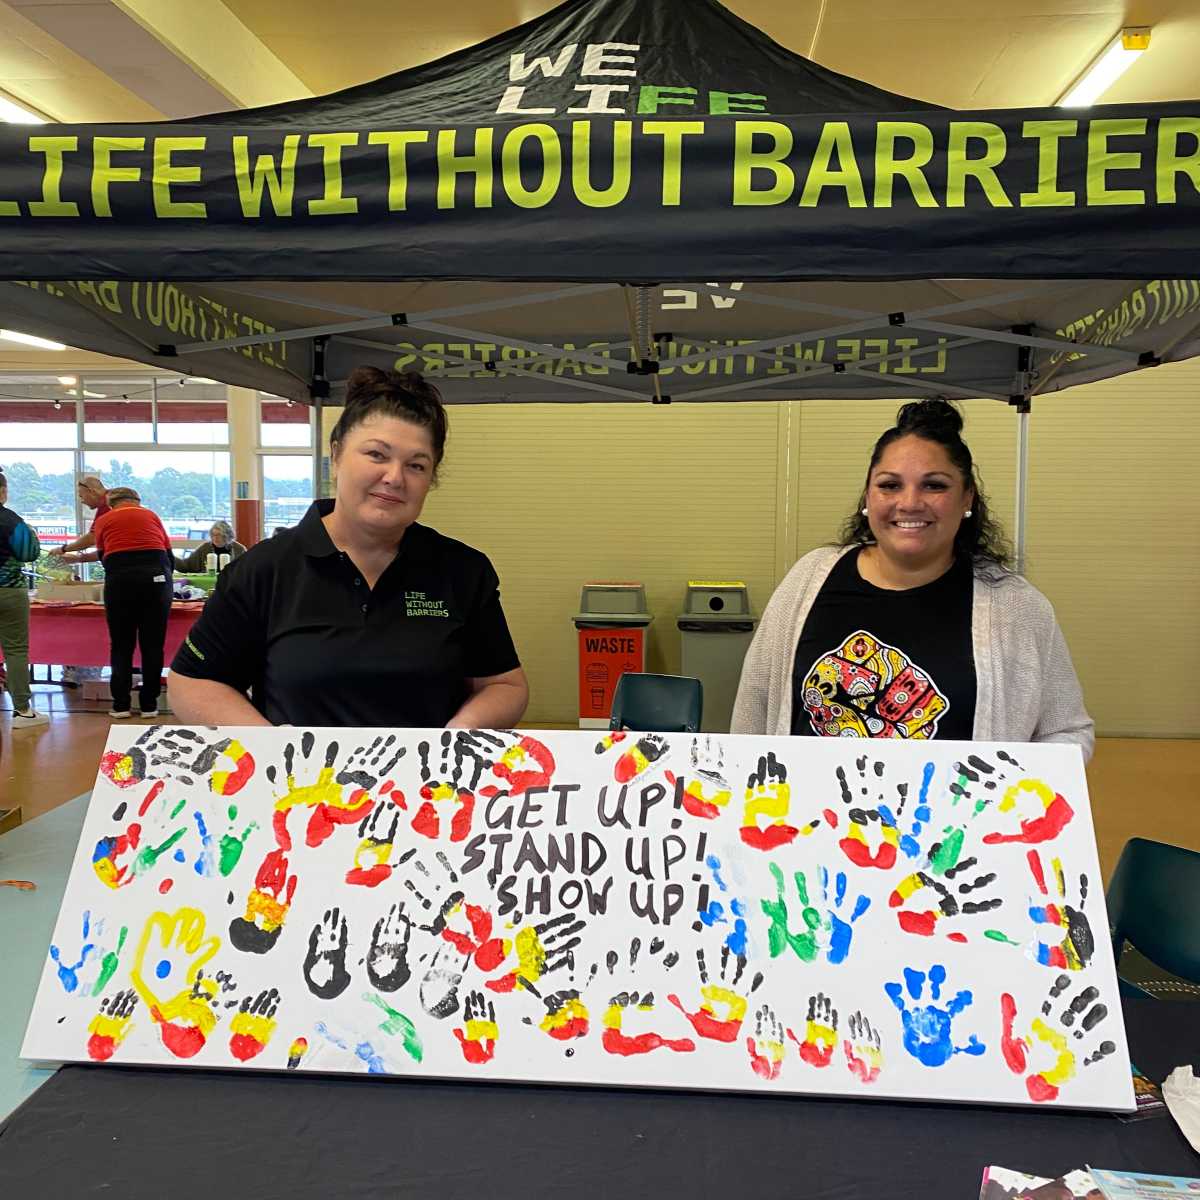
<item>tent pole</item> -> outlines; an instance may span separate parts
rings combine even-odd
[[[1020,574],[1024,575],[1026,562],[1026,550],[1029,450],[1029,410],[1018,411],[1016,480],[1014,520],[1015,534],[1014,543],[1016,571]]]
[[[312,398],[310,421],[311,425],[312,467],[312,492],[314,501],[324,497],[322,464],[323,456],[323,399],[319,394]]]

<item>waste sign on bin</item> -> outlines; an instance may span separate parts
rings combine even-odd
[[[578,633],[579,683],[579,728],[607,728],[617,681],[625,672],[642,673],[645,669],[645,632],[652,619],[647,610],[644,585],[636,582],[590,582],[583,585],[579,612],[573,617]]]
[[[688,581],[683,611],[678,620],[682,646],[681,674],[701,679],[704,691],[703,731],[728,732],[743,660],[751,640],[756,621],[751,612],[747,586],[743,581]]]

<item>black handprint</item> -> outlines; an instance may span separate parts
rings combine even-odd
[[[308,952],[303,965],[303,974],[306,984],[313,995],[326,1000],[334,999],[344,991],[351,981],[345,962],[348,940],[348,926],[338,907],[326,912],[322,921],[316,924],[310,934]]]
[[[404,911],[402,903],[397,902],[391,906],[386,914],[378,919],[374,927],[371,943],[366,956],[366,972],[371,983],[378,991],[395,992],[407,982],[411,974],[408,962],[408,950],[412,924]]]

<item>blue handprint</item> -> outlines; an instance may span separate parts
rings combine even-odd
[[[954,1054],[963,1053],[978,1056],[985,1052],[986,1047],[973,1033],[965,1046],[953,1046],[951,1039],[951,1021],[973,1002],[972,992],[960,990],[944,1008],[932,1003],[909,1008],[900,983],[888,982],[884,989],[903,1018],[903,1044],[907,1052],[927,1067],[943,1066]],[[926,979],[925,972],[904,968],[906,990],[913,1001],[921,1001]],[[936,963],[929,970],[930,1000],[939,1001],[946,976],[945,967]]]
[[[65,963],[59,948],[53,943],[50,947],[50,957],[55,962],[59,980],[65,992],[72,995],[79,987],[79,972],[96,948],[88,939],[90,932],[90,910],[85,910],[82,917],[82,931],[81,940],[82,944],[78,960],[72,964]]]
[[[718,899],[707,901],[708,889],[706,885],[702,890],[702,907],[699,913],[699,923],[710,928],[717,924],[729,924],[731,928],[724,938],[723,944],[736,956],[746,956],[748,944],[748,928],[744,901],[730,896],[727,908],[725,903]],[[722,862],[714,855],[708,855],[705,862],[720,892],[728,896],[729,888],[721,876]]]
[[[847,878],[844,872],[839,871],[835,878],[832,905],[828,912],[828,923],[829,931],[826,958],[832,965],[844,962],[849,953],[854,923],[868,910],[871,900],[864,894],[860,894],[855,902],[848,921],[840,915],[844,908],[847,889]],[[827,900],[829,900],[829,872],[823,866],[820,872],[821,884]]]
[[[931,810],[928,800],[928,794],[935,768],[933,762],[924,764],[917,804],[912,811],[908,834],[899,834],[898,841],[899,847],[909,859],[918,857],[921,852],[920,834],[931,816]],[[903,812],[904,802],[907,796],[907,784],[898,787],[901,799],[899,813],[894,813],[889,806],[882,802],[877,805],[881,820],[885,826],[899,830],[899,817]]]

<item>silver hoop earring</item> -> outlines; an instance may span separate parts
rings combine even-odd
[[[861,509],[861,513],[864,517],[868,515],[868,509],[865,507]]]
[[[973,510],[969,509],[964,512],[964,518],[970,518],[973,514]]]

